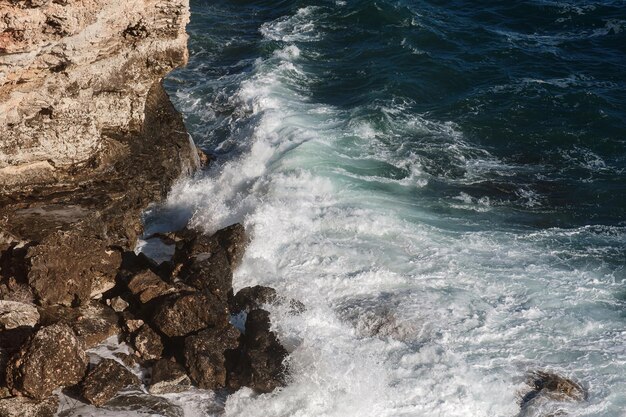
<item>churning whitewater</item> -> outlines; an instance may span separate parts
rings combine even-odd
[[[187,393],[178,399],[189,415],[274,416],[518,416],[528,372],[546,369],[577,380],[589,393],[585,402],[557,404],[569,416],[620,416],[626,408],[625,253],[626,246],[624,114],[624,81],[610,55],[602,69],[585,63],[598,59],[595,53],[571,49],[572,44],[604,42],[605,54],[624,40],[625,19],[619,19],[619,2],[574,4],[536,1],[507,6],[454,2],[446,8],[433,1],[192,2],[191,65],[168,78],[167,86],[197,143],[217,157],[208,172],[174,186],[166,206],[149,214],[147,234],[190,224],[210,232],[242,220],[252,240],[234,280],[235,289],[260,283],[305,304],[306,311],[296,316],[286,307],[270,306],[274,328],[289,351],[290,381],[285,388],[260,396],[244,388],[225,399],[211,394]],[[546,415],[553,403],[525,415]],[[577,61],[563,70],[560,61]]]

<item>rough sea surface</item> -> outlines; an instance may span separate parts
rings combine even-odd
[[[273,326],[289,351],[290,385],[269,395],[256,395],[244,389],[226,398],[207,393],[185,393],[179,399],[187,415],[264,416],[518,416],[528,371],[549,370],[577,380],[589,391],[587,401],[574,404],[549,404],[524,416],[560,409],[569,416],[624,416],[626,408],[626,1],[440,1],[436,0],[316,1],[193,1],[190,27],[190,65],[171,74],[165,83],[195,142],[217,157],[207,173],[176,185],[165,207],[148,216],[148,232],[177,228],[191,218],[191,224],[211,232],[235,222],[244,222],[252,241],[234,280],[235,288],[258,284],[275,287],[280,294],[303,301],[307,310],[294,316],[286,308],[272,307]]]

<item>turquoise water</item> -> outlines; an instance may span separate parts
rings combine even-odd
[[[165,83],[195,142],[217,157],[209,172],[176,185],[153,228],[178,226],[188,220],[209,232],[241,220],[253,239],[235,279],[235,287],[265,284],[308,305],[300,317],[274,306],[273,325],[290,352],[291,384],[274,394],[258,396],[243,389],[218,406],[230,416],[517,416],[527,372],[544,368],[577,379],[590,393],[582,404],[545,404],[537,414],[559,408],[574,416],[622,416],[626,403],[626,3],[622,1],[590,2],[351,1],[192,1],[190,64],[169,76]]]

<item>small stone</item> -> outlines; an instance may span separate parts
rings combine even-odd
[[[117,392],[126,386],[135,385],[139,385],[140,381],[136,376],[122,365],[116,361],[111,359],[104,359],[88,373],[83,382],[81,393],[84,399],[90,403],[97,406],[101,406],[114,397]]]
[[[220,329],[215,328],[203,330],[196,335],[189,336],[185,339],[184,354],[186,367],[193,382],[203,389],[216,389],[226,386],[227,368],[227,351],[237,348],[240,334],[238,330],[228,323],[224,328]]]
[[[137,333],[134,338],[134,345],[136,350],[144,360],[155,360],[161,358],[164,346],[159,335],[148,325],[144,324]]]
[[[49,396],[57,388],[76,384],[83,378],[88,363],[83,344],[68,325],[64,323],[58,323],[40,329],[24,344],[20,350],[9,362],[7,369],[7,385],[15,393],[19,393],[37,399],[42,400]]]
[[[41,400],[36,400],[25,397],[12,397],[0,399],[0,417],[53,417],[57,410],[59,402],[58,397],[54,395]]]
[[[161,394],[181,392],[187,390],[191,387],[191,382],[183,367],[173,360],[161,359],[152,367],[152,376],[149,388],[149,392],[152,394]]]
[[[116,312],[121,312],[127,309],[129,305],[129,303],[125,301],[125,300],[118,296],[119,297],[115,297],[110,300],[110,305],[112,309]]]
[[[36,307],[32,305],[20,302],[0,300],[0,329],[8,330],[20,327],[34,327],[38,323],[40,316]]]
[[[121,316],[122,316],[122,321],[124,330],[128,333],[134,333],[140,328],[144,325],[144,321],[136,317],[128,311],[124,311]]]
[[[215,297],[209,294],[191,293],[192,294],[177,295],[165,301],[156,308],[152,322],[157,330],[169,337],[185,336],[191,333],[213,326],[219,325],[227,321],[228,317],[227,310],[225,304]]]

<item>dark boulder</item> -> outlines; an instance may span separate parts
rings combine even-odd
[[[240,265],[243,258],[248,241],[243,225],[237,223],[217,231],[214,236],[218,241],[225,251],[232,269],[234,270]]]
[[[54,395],[41,400],[36,400],[26,397],[13,397],[0,399],[0,417],[52,417],[56,414],[59,402],[58,397]]]
[[[21,394],[37,399],[42,400],[51,395],[52,391],[57,388],[76,384],[82,380],[87,367],[87,358],[84,351],[84,345],[67,324],[59,323],[39,329],[22,347],[19,351],[9,362],[7,369],[7,386],[16,394]]]
[[[191,382],[183,367],[175,361],[167,359],[160,359],[152,368],[152,373],[149,391],[152,394],[158,394],[173,393],[188,390],[191,386]]]
[[[81,393],[82,397],[90,403],[97,406],[101,406],[114,397],[116,393],[126,386],[134,385],[138,385],[140,381],[136,376],[122,365],[116,361],[111,359],[103,359],[86,376],[82,384]]]
[[[137,353],[145,360],[155,360],[160,359],[163,352],[164,347],[160,337],[151,327],[146,324],[144,324],[137,332],[134,336],[133,341]]]
[[[237,348],[240,334],[238,330],[228,323],[227,325],[221,328],[213,328],[204,330],[195,335],[189,336],[185,339],[184,352],[185,364],[189,375],[192,381],[198,386],[205,389],[216,389],[226,386],[227,370],[227,351]]]
[[[257,285],[257,286],[243,288],[229,300],[230,313],[235,314],[244,311],[248,312],[261,307],[265,304],[271,304],[277,300],[277,294],[274,288]]]
[[[237,389],[242,386],[247,386],[259,392],[269,392],[285,384],[286,368],[285,363],[288,353],[278,340],[276,336],[270,329],[269,312],[256,308],[248,313],[245,329],[245,334],[242,338],[240,350],[237,357],[233,360],[235,364],[229,376],[229,386],[233,389]]]
[[[189,334],[209,327],[223,324],[228,320],[228,316],[225,303],[210,294],[191,293],[189,294],[177,294],[167,299],[162,303],[156,307],[152,322],[155,328],[162,333],[169,337],[174,337],[185,336]]]

